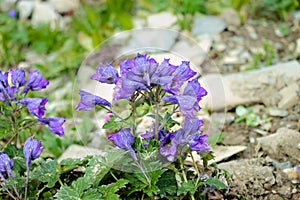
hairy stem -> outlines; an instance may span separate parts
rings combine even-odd
[[[185,183],[186,182],[187,183],[188,182],[187,179],[184,169],[183,162],[182,158],[180,156],[180,165],[182,173],[182,175]],[[194,196],[190,191],[189,193],[192,200],[195,200]]]
[[[18,192],[14,184],[13,183],[11,178],[8,179],[10,179],[10,183],[12,186],[14,190],[14,191],[16,194],[19,200],[20,199],[21,200],[21,197]]]
[[[144,170],[142,165],[137,161],[136,162],[137,164],[139,169],[140,169],[146,179],[149,184],[150,185],[151,185],[151,181]]]
[[[189,152],[193,162],[193,164],[197,174],[197,179],[195,185],[196,186],[197,185],[200,178],[200,174],[199,169],[196,162],[195,161],[194,157],[191,151]]]
[[[26,172],[25,188],[25,198],[24,199],[26,200],[27,196],[28,187],[29,175],[29,167],[27,167]]]
[[[8,194],[11,198],[16,199],[16,198],[8,189],[3,182],[0,182],[3,189],[4,188]]]

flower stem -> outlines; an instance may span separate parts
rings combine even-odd
[[[4,184],[1,182],[0,182],[2,187],[3,187],[11,198],[16,199],[16,198],[8,189],[5,185],[6,184]]]
[[[141,164],[137,161],[136,162],[137,164],[139,169],[140,169],[146,179],[149,184],[150,185],[151,185],[151,181],[144,170]]]
[[[20,199],[21,200],[21,198],[14,184],[13,183],[11,178],[8,179],[10,179],[10,183],[12,186],[14,190],[14,191],[16,194],[19,200]]]
[[[183,162],[182,158],[180,156],[180,165],[182,173],[182,175],[185,183],[186,182],[187,183],[188,182],[187,179],[184,169]],[[195,200],[194,196],[190,191],[189,193],[192,200]]]
[[[27,196],[28,187],[29,175],[29,167],[27,167],[26,172],[25,188],[25,198],[24,199],[26,200]]]
[[[189,152],[193,162],[193,164],[197,174],[197,179],[195,185],[196,186],[197,185],[200,178],[200,174],[199,169],[196,162],[195,161],[194,157],[192,153],[192,151]]]

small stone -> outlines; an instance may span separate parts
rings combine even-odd
[[[241,63],[240,59],[236,56],[226,56],[225,58],[224,56],[223,63],[228,65],[231,64],[241,64]]]
[[[80,4],[80,1],[78,0],[52,0],[50,1],[54,7],[55,11],[57,11],[59,13],[66,13],[71,12],[79,8]]]
[[[298,143],[297,148],[300,149],[300,143]]]
[[[292,107],[293,106],[298,104],[299,102],[299,98],[297,92],[299,91],[299,87],[297,83],[295,83],[293,84],[288,86],[279,91],[279,95],[280,94],[282,98],[280,102],[278,103],[278,107],[282,109],[287,109]]]
[[[240,26],[241,24],[241,22],[239,14],[232,8],[225,8],[222,13],[221,16],[221,18],[228,24],[226,25],[233,26]]]
[[[249,35],[251,39],[256,40],[258,39],[257,33],[256,32],[254,28],[254,27],[248,25],[247,27],[246,25],[246,30],[247,30]]]
[[[146,25],[146,21],[143,19],[138,18],[134,18],[133,20],[133,24],[134,28],[138,29],[141,28],[145,27]]]
[[[198,40],[198,44],[204,51],[204,52],[208,53],[211,48],[212,44],[212,37],[210,35],[206,34],[201,34],[203,35],[199,35],[197,38]]]
[[[219,43],[214,45],[214,49],[215,49],[220,52],[226,51],[225,50],[227,46],[223,43]]]
[[[288,114],[287,110],[279,109],[274,107],[270,107],[269,109],[268,107],[268,112],[270,116],[277,117],[284,117],[288,115]]]
[[[33,13],[31,21],[33,25],[36,25],[40,23],[50,23],[52,28],[56,26],[59,19],[59,14],[56,13],[53,8],[50,4],[46,2],[42,2],[36,1],[34,7]]]
[[[148,26],[151,27],[167,28],[171,26],[175,23],[176,23],[177,19],[174,15],[168,12],[161,12],[161,13],[150,15],[147,19]]]
[[[226,24],[224,20],[219,17],[213,16],[207,16],[203,17],[197,18],[194,20],[194,23],[192,29],[192,34],[195,35],[207,34],[212,35],[212,36],[220,33],[226,28]]]
[[[298,172],[296,168],[289,168],[281,170],[291,179],[297,179],[298,177]]]
[[[27,19],[31,14],[33,10],[34,6],[34,1],[24,0],[17,2],[17,7],[19,11],[19,15],[20,19]]]

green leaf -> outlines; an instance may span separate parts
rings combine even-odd
[[[181,195],[182,194],[187,195],[188,191],[189,192],[192,194],[194,194],[196,191],[195,181],[194,180],[190,180],[187,182],[183,182],[181,186],[182,187],[178,187],[177,194],[177,195]]]
[[[226,189],[227,187],[224,183],[219,180],[215,178],[210,178],[204,182],[204,184],[212,186],[215,186],[218,190],[222,189]]]
[[[220,132],[221,133],[217,133],[212,135],[207,138],[207,140],[210,145],[211,146],[213,147],[214,146],[218,143],[221,142],[224,136],[224,133]]]
[[[126,184],[128,184],[129,181],[124,179],[119,179],[117,182],[106,185],[104,185],[100,186],[99,191],[103,196],[103,199],[106,200],[117,200],[119,199],[119,195],[115,193],[118,191],[122,188],[125,188]]]
[[[88,189],[90,190],[86,191],[82,197],[82,200],[98,200],[103,199],[102,196],[101,192],[100,194],[96,189]]]
[[[111,116],[111,120],[105,123],[102,128],[104,129],[108,129],[112,131],[119,130],[121,127],[121,123],[117,121],[116,122],[116,118],[115,116]]]
[[[91,187],[92,182],[91,182],[84,177],[81,177],[79,178],[75,181],[72,182],[72,187],[76,190],[80,197],[81,196],[83,195],[85,190],[86,190]]]
[[[201,159],[202,157],[204,167],[206,167],[208,165],[208,161],[214,159],[215,156],[213,155],[213,151],[208,151],[210,152],[202,153],[201,154]]]
[[[80,196],[76,190],[71,188],[71,187],[64,185],[62,186],[61,186],[60,190],[56,193],[54,197],[55,197],[59,200],[79,200],[80,198]]]
[[[172,171],[166,171],[166,172],[162,174],[162,175],[159,179],[156,185],[159,188],[159,192],[158,193],[160,196],[162,198],[175,195],[177,190],[177,182],[175,177],[175,173]]]
[[[36,171],[31,172],[33,180],[34,179],[36,179],[44,183],[48,183],[45,185],[49,188],[52,188],[59,179],[59,175],[56,169],[57,165],[57,161],[55,160],[47,159],[46,161],[39,166],[37,167]]]
[[[110,166],[107,165],[100,161],[101,160],[97,157],[93,157],[89,162],[84,175],[85,179],[90,181],[95,186],[99,184],[99,183],[103,178],[109,171],[110,170]]]
[[[242,116],[247,114],[248,111],[247,110],[245,107],[240,105],[241,106],[237,106],[236,109],[236,111],[235,111],[238,116]]]

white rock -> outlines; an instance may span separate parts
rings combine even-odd
[[[22,0],[17,3],[17,7],[19,11],[19,15],[21,19],[27,19],[31,14],[33,10],[34,6],[34,1],[28,0]]]
[[[204,16],[206,17],[196,18],[195,20],[192,29],[192,34],[196,35],[207,34],[211,35],[212,36],[221,33],[226,27],[226,23],[221,18],[214,16]]]
[[[279,93],[281,96],[282,97],[279,103],[278,102],[278,107],[282,109],[286,109],[298,104],[299,102],[299,97],[297,93],[298,93],[299,89],[299,87],[297,83],[293,83],[295,84],[292,84],[287,87],[286,87],[279,91]]]
[[[257,34],[255,30],[252,26],[247,25],[245,28],[247,29],[248,33],[251,38],[251,39],[255,40],[259,39],[258,38]]]
[[[133,20],[133,24],[134,28],[138,29],[141,28],[145,27],[146,25],[146,21],[143,19],[138,18],[134,18]]]
[[[0,10],[4,12],[5,12],[12,8],[17,1],[18,0],[2,0],[0,3]]]
[[[177,19],[174,15],[168,12],[160,12],[162,13],[155,14],[148,16],[147,21],[149,27],[167,28],[171,26],[175,23],[176,23]]]
[[[35,25],[41,23],[50,23],[51,25],[51,27],[55,27],[57,25],[59,18],[59,14],[56,13],[53,8],[49,3],[45,2],[40,2],[36,1],[34,7],[33,13],[31,21],[33,25]]]
[[[236,73],[222,76],[218,74],[211,74],[203,76],[200,81],[204,88],[208,90],[208,95],[200,102],[202,106],[211,110],[219,110],[225,108],[231,108],[240,105],[248,104],[257,102],[261,102],[268,106],[276,106],[280,100],[288,101],[280,104],[284,110],[286,106],[289,106],[295,103],[296,95],[294,90],[290,89],[292,94],[285,94],[283,99],[277,91],[281,88],[276,88],[276,84],[278,79],[286,80],[285,84],[289,86],[296,82],[295,80],[300,80],[300,64],[296,61],[289,61],[291,62],[282,63],[266,68],[244,72]],[[293,80],[290,83],[289,80]]]
[[[269,115],[272,116],[284,117],[288,115],[288,112],[285,110],[280,109],[273,107],[269,107],[271,108],[268,108]]]
[[[57,11],[59,13],[65,13],[73,11],[80,7],[80,1],[78,0],[52,0],[50,1],[53,5],[56,12]]]
[[[131,37],[128,42],[127,45],[118,52],[119,55],[131,53],[132,54],[139,53],[137,52],[141,53],[141,50],[146,51],[147,49],[147,53],[152,51],[156,52],[167,51],[171,49],[171,48],[174,44],[177,37],[179,33],[176,31],[171,30],[167,29],[145,28],[143,29],[138,29],[130,31],[131,35],[130,34]]]
[[[220,52],[226,51],[225,50],[227,46],[223,43],[219,43],[214,45],[214,49],[215,49]]]

